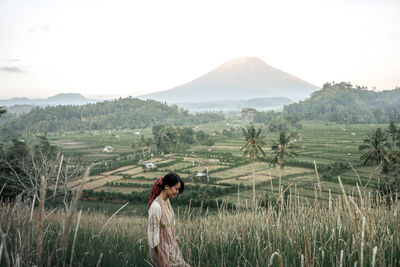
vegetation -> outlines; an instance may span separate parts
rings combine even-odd
[[[382,193],[389,196],[400,191],[400,164],[399,166],[400,158],[400,131],[397,130],[397,127],[392,121],[385,132],[378,128],[372,131],[365,140],[363,144],[359,146],[359,150],[363,152],[360,158],[365,166],[378,165],[377,169],[379,169],[378,180],[379,178],[378,190]],[[391,141],[387,140],[390,136]],[[396,144],[395,141],[399,141]]]
[[[218,204],[216,213],[193,209],[190,205],[185,209],[178,212],[177,231],[184,257],[190,265],[207,266],[231,266],[235,265],[254,266],[312,266],[316,265],[329,266],[398,266],[400,262],[399,216],[393,212],[400,208],[398,200],[393,199],[390,209],[384,199],[372,199],[367,192],[360,190],[358,195],[348,195],[345,191],[323,203],[308,203],[298,193],[284,201],[269,204],[264,208],[260,208],[256,211],[248,209],[245,202],[237,202],[238,209],[232,209],[223,203]],[[119,210],[110,217],[98,212],[79,212],[74,201],[69,210],[49,211],[44,204],[32,214],[30,205],[25,205],[18,201],[14,203],[0,202],[0,219],[3,255],[0,261],[1,266],[24,265],[59,266],[63,265],[98,266],[122,266],[126,265],[145,266],[148,259],[148,248],[146,240],[146,217],[139,216],[117,215],[127,207],[121,203]]]
[[[296,147],[295,146],[296,139],[292,138],[291,136],[286,134],[286,132],[281,132],[279,138],[279,142],[273,141],[274,144],[272,145],[271,150],[273,151],[273,155],[271,160],[271,164],[274,168],[277,163],[279,165],[281,169],[283,169],[285,165],[285,158],[288,157],[295,157],[299,156],[292,150]]]
[[[391,121],[398,123],[400,122],[400,110],[399,106],[400,98],[400,88],[380,92],[368,91],[366,88],[358,86],[354,87],[349,83],[341,82],[343,83],[326,83],[321,90],[313,93],[310,99],[309,99],[285,106],[284,113],[293,114],[301,114],[303,119],[312,120],[325,120],[340,123],[388,123]]]
[[[24,114],[6,122],[1,129],[3,137],[10,139],[22,134],[64,131],[91,130],[120,129],[132,129],[145,128],[161,122],[170,125],[197,124],[221,121],[225,117],[221,114],[215,113],[201,113],[192,115],[176,106],[170,106],[151,100],[141,100],[134,98],[122,98],[115,100],[77,106],[68,105],[66,106],[50,106],[43,108],[37,107],[31,110],[28,114]]]
[[[248,156],[252,162],[253,172],[253,197],[255,200],[255,176],[254,161],[262,156],[265,156],[265,152],[263,151],[262,146],[266,144],[265,143],[262,136],[260,135],[262,128],[260,128],[256,130],[253,125],[251,125],[246,127],[246,129],[242,128],[243,134],[244,138],[245,136],[246,144],[240,149],[243,150],[243,157],[247,157]]]
[[[253,109],[246,109],[240,114],[228,114],[225,121],[193,126],[178,118],[186,112],[169,106],[170,115],[160,114],[142,129],[131,129],[59,131],[42,134],[27,140],[15,139],[0,148],[0,265],[39,266],[79,265],[84,266],[146,265],[148,250],[146,239],[146,206],[152,181],[170,171],[177,172],[185,181],[185,192],[171,201],[178,218],[177,229],[185,259],[194,266],[319,266],[396,266],[400,264],[399,216],[400,134],[396,121],[379,124],[338,124],[327,121],[300,120],[301,116],[288,112],[259,112]],[[130,108],[135,99],[121,99],[112,102],[117,106],[125,102]],[[103,146],[112,144],[114,151],[109,153],[102,152]],[[157,167],[147,170],[143,169],[142,164],[151,162]],[[147,101],[137,101],[138,105],[160,105]],[[249,127],[241,128],[242,122],[253,122]],[[268,133],[267,137],[262,136],[262,126]],[[83,175],[83,171],[88,165],[92,168]]]

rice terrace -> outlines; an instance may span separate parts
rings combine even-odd
[[[341,124],[319,121],[303,121],[301,129],[296,130],[295,142],[297,157],[287,157],[283,168],[271,166],[273,140],[279,139],[279,132],[274,132],[261,125],[265,143],[263,149],[266,156],[254,162],[254,174],[257,205],[253,207],[253,163],[248,158],[244,158],[242,149],[246,142],[243,135],[243,116],[230,117],[227,122],[202,124],[193,128],[193,133],[200,132],[213,139],[213,144],[203,145],[198,141],[167,152],[156,154],[157,144],[140,146],[141,141],[152,136],[152,128],[125,130],[90,131],[51,133],[47,135],[50,147],[58,146],[64,157],[78,158],[87,165],[92,165],[89,175],[71,179],[61,174],[60,181],[67,178],[64,189],[59,183],[59,191],[67,190],[68,210],[63,207],[61,196],[53,198],[55,180],[49,180],[49,189],[39,194],[46,194],[48,200],[44,201],[44,223],[41,259],[57,265],[63,262],[87,266],[99,264],[103,266],[146,265],[147,252],[145,226],[149,191],[154,180],[168,172],[177,172],[186,182],[186,189],[184,194],[171,201],[179,218],[177,228],[184,245],[182,249],[190,264],[196,266],[267,265],[338,265],[359,264],[396,266],[399,262],[399,235],[398,198],[386,198],[375,194],[374,188],[378,188],[378,172],[375,166],[363,166],[360,161],[359,147],[371,131],[378,127],[385,128],[387,124]],[[14,264],[20,260],[34,261],[38,227],[37,220],[32,220],[40,210],[31,210],[32,204],[2,202],[2,224],[10,236],[19,231],[22,239],[9,240],[3,250],[2,264]],[[113,152],[103,152],[104,144],[112,144]],[[66,222],[71,223],[69,233],[65,233]],[[51,161],[61,162],[59,153]],[[8,247],[18,248],[20,252],[4,249]],[[152,167],[147,168],[145,163],[152,163]]]
[[[90,266],[103,267],[215,267],[326,267],[392,267],[400,265],[400,1],[296,1],[292,0],[272,1],[159,1],[101,1],[1,0],[0,6],[0,267]]]

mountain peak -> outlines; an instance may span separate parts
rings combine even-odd
[[[246,57],[241,57],[233,58],[225,62],[224,64],[233,64],[231,65],[238,64],[257,64],[266,65],[266,63],[257,57],[253,56],[244,56]]]
[[[252,98],[265,97],[285,97],[296,101],[307,97],[318,88],[318,87],[280,70],[273,68],[260,59],[254,56],[252,57],[244,57],[234,58],[217,67],[206,74],[190,82],[168,90],[143,96],[140,98],[148,98],[172,103],[191,102],[199,102],[227,100],[244,100]]]

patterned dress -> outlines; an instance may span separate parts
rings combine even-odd
[[[186,267],[189,266],[184,260],[176,240],[175,227],[175,222],[174,213],[170,204],[169,199],[165,201],[158,197],[152,202],[148,212],[148,240],[150,248],[150,260],[155,267],[161,266],[161,260],[158,256],[154,248],[158,246],[163,254],[168,266],[182,266]]]

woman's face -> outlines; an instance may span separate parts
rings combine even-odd
[[[179,182],[173,186],[169,187],[171,186],[166,185],[165,188],[168,198],[174,198],[179,192],[181,185],[181,183]]]

